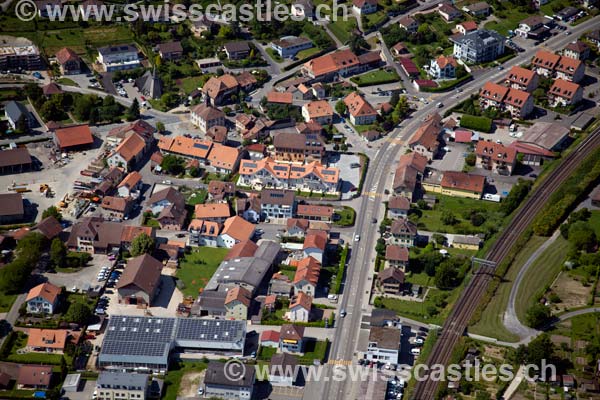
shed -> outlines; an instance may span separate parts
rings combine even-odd
[[[75,392],[79,391],[81,380],[81,374],[68,374],[65,378],[64,383],[63,381],[62,389],[66,392]]]

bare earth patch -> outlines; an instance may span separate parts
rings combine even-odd
[[[197,397],[197,390],[204,377],[204,371],[201,372],[190,372],[184,375],[181,380],[179,390],[178,396],[186,398],[187,397]]]
[[[484,348],[484,354],[488,357],[496,359],[503,359],[504,357],[504,350],[501,348],[493,346],[485,345]]]
[[[584,306],[586,305],[592,288],[584,286],[581,282],[565,273],[561,272],[550,289],[559,296],[562,302],[552,305],[552,307],[555,312],[562,312],[566,310]]]

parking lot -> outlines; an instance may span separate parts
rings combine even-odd
[[[102,267],[113,265],[109,260],[107,255],[98,254],[94,254],[88,266],[84,267],[80,271],[72,273],[45,273],[44,275],[48,280],[50,282],[58,286],[64,286],[69,290],[76,288],[80,290],[86,285],[90,285],[92,288],[97,285],[105,283],[97,281],[97,276]]]
[[[342,185],[341,189],[342,195],[342,199],[346,199],[351,198],[354,194],[353,189],[358,188],[360,181],[360,176],[361,168],[357,167],[360,163],[360,156],[349,154],[338,154],[340,155],[335,155],[330,158],[330,166],[340,168],[340,177],[342,181]]]

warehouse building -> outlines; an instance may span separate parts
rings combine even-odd
[[[200,351],[204,350],[214,353],[242,354],[244,348],[246,329],[245,321],[143,317],[133,316],[112,316],[109,321],[98,360],[98,366],[103,369],[124,369],[142,372],[157,372],[164,373],[168,368],[171,350],[184,351],[189,350]]]

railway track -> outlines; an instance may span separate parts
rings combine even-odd
[[[516,241],[532,222],[537,213],[560,186],[574,171],[581,162],[600,147],[600,126],[578,145],[576,149],[565,157],[560,166],[552,171],[526,201],[511,220],[487,254],[487,260],[492,261],[498,264],[508,255]],[[450,360],[453,350],[466,328],[481,299],[494,275],[494,268],[490,266],[482,266],[475,272],[473,277],[461,295],[443,326],[442,331],[427,361],[427,365],[431,366],[437,364],[447,365]],[[437,392],[439,381],[427,379],[417,382],[411,398],[415,400],[433,400]]]

